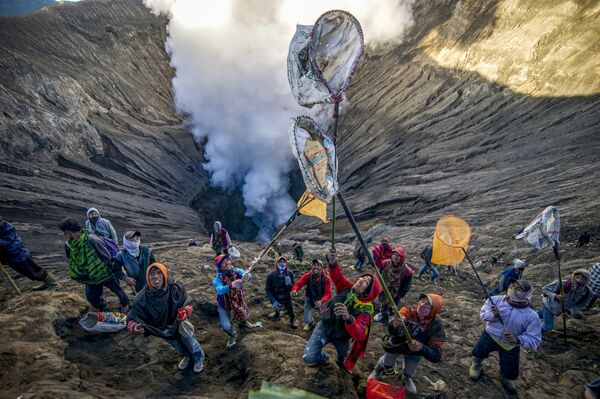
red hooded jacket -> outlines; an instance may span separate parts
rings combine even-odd
[[[388,244],[384,247],[383,243],[379,243],[372,251],[372,254],[376,265],[379,270],[382,271],[384,261],[390,258],[393,251],[392,245]]]

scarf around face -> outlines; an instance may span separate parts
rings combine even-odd
[[[132,257],[137,258],[139,255],[139,247],[141,243],[140,241],[136,240],[130,240],[124,237],[123,235],[123,245],[125,249]]]

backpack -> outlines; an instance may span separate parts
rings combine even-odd
[[[113,240],[110,238],[99,236],[98,236],[102,241],[107,249],[111,256],[111,258],[115,258],[115,256],[119,253],[119,249]]]

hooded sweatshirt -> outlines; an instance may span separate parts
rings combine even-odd
[[[188,300],[187,294],[183,285],[175,280],[169,279],[167,268],[162,264],[158,263],[154,263],[146,270],[146,280],[149,281],[149,271],[157,266],[163,273],[165,284],[161,289],[151,290],[148,284],[138,293],[134,299],[132,307],[127,317],[127,321],[134,321],[141,324],[144,327],[145,335],[152,335],[163,338],[171,338],[177,333],[179,325],[177,318],[178,309],[183,308]]]
[[[316,301],[322,300],[323,303],[328,301],[331,297],[331,278],[322,270],[320,274],[314,277],[311,271],[305,273],[292,288],[293,292],[299,291],[302,287],[306,285],[305,295],[308,300],[312,304]]]
[[[518,341],[520,346],[526,349],[536,350],[541,341],[541,324],[540,319],[536,312],[529,306],[523,307],[514,307],[508,300],[506,295],[490,297],[497,307],[505,327]],[[514,347],[504,336],[504,328],[499,319],[494,316],[492,310],[489,298],[480,309],[480,319],[486,322],[485,330],[498,344],[508,350]]]
[[[349,372],[353,369],[359,358],[363,357],[367,346],[374,307],[372,302],[380,293],[382,288],[378,279],[372,273],[363,273],[360,277],[367,275],[371,276],[372,282],[370,289],[365,296],[358,298],[352,289],[354,283],[343,276],[340,264],[329,265],[329,274],[336,288],[336,296],[321,306],[321,321],[325,327],[326,334],[330,339],[341,340],[352,339],[352,346],[344,362],[345,367]],[[333,306],[337,303],[345,303],[351,316],[351,320],[346,321],[335,315]]]
[[[406,325],[412,338],[423,345],[420,351],[414,353],[408,349],[408,344],[404,342],[405,338],[402,327],[394,327],[390,320],[388,324],[388,330],[390,335],[382,338],[382,344],[386,352],[395,353],[401,353],[411,355],[419,355],[424,357],[429,361],[436,363],[441,361],[443,347],[446,340],[445,331],[442,322],[436,316],[440,311],[444,301],[442,297],[437,294],[430,293],[425,295],[433,307],[430,313],[423,321],[419,319],[416,306],[412,307],[401,307],[400,314],[404,316]]]
[[[213,249],[219,246],[223,248],[229,248],[231,245],[231,240],[229,236],[228,231],[218,222],[214,223],[216,224],[218,223],[219,228],[218,232],[213,229],[210,238],[210,244]]]
[[[570,312],[571,314],[579,312],[584,309],[590,296],[590,290],[586,285],[582,287],[577,287],[574,278],[575,274],[584,274],[589,281],[590,273],[585,269],[576,269],[570,279],[562,281],[565,296],[564,305],[564,309]],[[556,295],[560,293],[560,287],[557,279],[551,283],[542,288],[544,298],[543,299],[544,306],[551,310],[554,315],[559,315],[563,309],[560,301],[556,299]]]
[[[91,233],[100,237],[111,238],[118,245],[118,240],[116,232],[110,221],[101,217],[99,211],[95,208],[90,208],[87,212],[87,219],[85,223],[85,228],[89,230]],[[94,223],[89,219],[90,213],[94,212],[94,211],[98,213],[99,217],[97,221]]]
[[[384,244],[380,243],[372,250],[372,254],[377,268],[381,271],[383,267],[383,262],[391,257],[393,250],[392,246],[388,243],[385,247]]]
[[[294,273],[288,269],[286,261],[286,267],[283,273],[279,272],[277,264],[278,260],[275,261],[275,270],[269,273],[266,280],[265,291],[268,298],[272,305],[276,301],[280,303],[291,301],[291,297],[290,293],[294,284]]]
[[[406,253],[403,247],[397,247],[391,253],[398,253],[400,257],[399,265],[394,265],[391,259],[391,257],[383,263],[383,267],[381,272],[384,280],[389,289],[392,296],[395,300],[402,298],[407,294],[410,289],[412,282],[412,270],[409,266],[405,264]],[[384,295],[380,295],[380,300],[387,303],[387,300]]]
[[[16,232],[16,230],[13,225],[6,221],[0,220],[0,262],[8,264],[17,263],[26,261],[30,256],[29,251],[23,247],[20,236]]]

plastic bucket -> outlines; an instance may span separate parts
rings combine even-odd
[[[378,381],[374,379],[370,378],[367,383],[366,392],[366,399],[405,399],[406,391],[406,386],[399,387]]]

